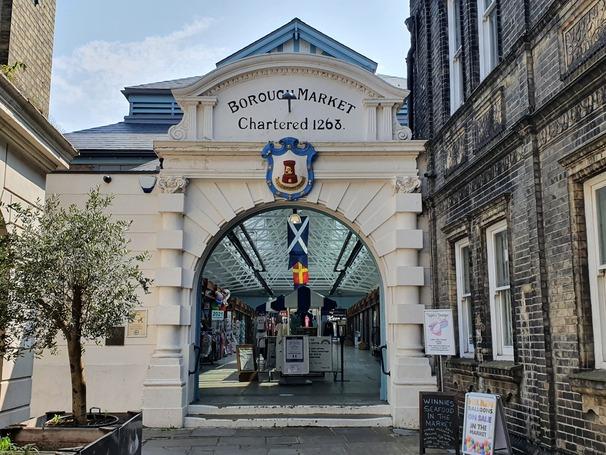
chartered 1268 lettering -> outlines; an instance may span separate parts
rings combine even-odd
[[[341,120],[337,118],[333,119],[328,118],[324,119],[313,119],[311,120],[306,117],[301,121],[283,121],[276,118],[272,120],[255,120],[251,117],[241,117],[238,121],[238,127],[242,130],[285,130],[340,130],[344,129]]]

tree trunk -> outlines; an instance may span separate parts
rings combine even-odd
[[[86,385],[83,372],[82,355],[82,349],[80,337],[72,335],[68,339],[68,352],[71,376],[72,396],[72,411],[75,422],[79,425],[84,425],[87,423],[86,414],[87,405],[86,400]]]
[[[65,334],[67,339],[71,378],[72,392],[72,414],[77,425],[84,425],[87,423],[86,414],[87,405],[86,400],[86,385],[83,372],[82,355],[81,331],[82,303],[82,290],[78,287],[73,288],[72,313],[72,324],[69,331]]]

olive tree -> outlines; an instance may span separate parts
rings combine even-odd
[[[70,369],[72,393],[72,413],[77,424],[86,424],[86,385],[82,360],[84,340],[98,341],[110,335],[112,329],[132,319],[133,308],[139,304],[141,293],[147,293],[150,282],[141,271],[140,264],[146,260],[146,253],[134,254],[129,251],[126,233],[131,222],[115,219],[108,213],[112,197],[102,195],[98,189],[90,191],[85,206],[62,205],[56,196],[50,197],[41,208],[10,205],[12,232],[0,238],[0,346],[2,356],[8,358],[16,357],[28,350],[40,354],[45,348],[56,354],[58,340],[62,338],[66,341]]]

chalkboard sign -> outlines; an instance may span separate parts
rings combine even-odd
[[[426,448],[439,449],[455,449],[458,455],[460,452],[459,437],[458,410],[456,395],[442,392],[419,392],[420,453],[424,454]]]
[[[256,364],[253,345],[238,345],[236,351],[237,349],[237,365],[239,374],[239,378],[240,382],[245,382],[252,381],[256,376]]]

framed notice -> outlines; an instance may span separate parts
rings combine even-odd
[[[141,309],[139,310],[135,310],[133,320],[127,324],[127,332],[126,337],[133,338],[143,338],[147,337],[147,333],[148,309]]]
[[[425,354],[430,355],[456,355],[454,336],[453,315],[451,309],[429,309],[424,311]]]
[[[492,394],[476,393],[467,393],[465,397],[465,405],[462,444],[462,454],[467,455],[490,455],[502,453],[512,454],[511,446],[506,424],[505,415],[500,396]]]
[[[440,392],[419,392],[420,452],[422,454],[426,453],[426,449],[454,449],[458,455],[460,453],[458,407],[455,394]]]
[[[309,337],[309,370],[312,372],[329,372],[333,370],[332,346],[331,337],[329,336],[319,336],[317,337]]]
[[[283,338],[283,368],[282,373],[285,375],[303,375],[309,373],[309,341],[307,336],[287,336]]]

